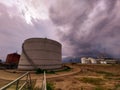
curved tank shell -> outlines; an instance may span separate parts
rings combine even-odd
[[[91,62],[91,64],[97,64],[97,63],[96,59],[92,58],[88,58]]]
[[[82,64],[86,64],[87,62],[87,58],[83,57],[82,56],[81,61]]]
[[[23,44],[22,49],[22,53],[19,63],[18,69],[27,70],[38,69],[36,68],[45,69],[54,69],[61,68],[61,58],[62,60],[61,51],[62,46],[59,42],[45,38],[32,38],[25,40],[25,42]]]

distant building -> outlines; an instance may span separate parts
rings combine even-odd
[[[20,55],[16,53],[11,53],[13,54],[8,54],[6,60],[6,62],[5,63],[11,66],[9,67],[11,68],[17,68],[18,66],[19,61],[20,57]]]
[[[115,60],[103,60],[105,61],[100,61],[101,64],[117,64],[117,61]]]
[[[86,57],[82,57],[81,59],[81,63],[84,64],[88,64],[89,63]]]
[[[106,60],[107,64],[117,64],[117,61],[115,60]]]
[[[101,59],[100,64],[106,64],[108,63],[104,60],[102,60]]]
[[[88,58],[84,57],[82,58],[81,59],[81,63],[84,64],[97,64],[97,63],[96,59],[90,57]]]
[[[98,58],[100,59],[96,59],[98,60],[100,64],[118,64],[118,60],[117,60],[113,58]]]
[[[88,58],[88,60],[89,60],[91,64],[97,64],[97,60],[93,58]]]
[[[111,58],[97,58],[97,59],[89,57],[90,58],[84,57],[81,58],[81,63],[84,64],[118,64],[118,60]]]

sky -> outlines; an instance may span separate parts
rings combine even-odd
[[[33,37],[48,38],[59,41],[62,45],[62,56],[98,56],[102,53],[104,53],[108,56],[115,57],[120,57],[120,47],[119,49],[120,43],[120,0],[0,0],[0,58],[4,60],[5,60],[8,53],[18,52],[20,55],[21,51],[21,46],[25,39],[31,38]]]

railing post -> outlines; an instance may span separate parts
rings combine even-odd
[[[47,90],[46,87],[46,75],[44,70],[44,86],[45,90]]]
[[[44,70],[43,79],[42,85],[41,89],[43,90],[47,90],[46,87],[46,77],[45,72]]]
[[[26,80],[27,84],[27,88],[30,90],[32,90],[32,85],[30,73],[28,73],[27,76]]]
[[[29,72],[28,72],[24,74],[13,81],[4,86],[0,88],[0,90],[7,90],[7,88],[8,88],[14,84],[16,83],[16,85],[15,90],[21,90],[27,85],[25,84],[29,84],[30,88],[32,85],[30,84],[31,82],[31,77],[30,79],[30,83],[29,80]],[[23,77],[27,76],[26,80],[19,88],[19,81],[23,78],[25,78]],[[28,89],[23,89],[26,90]],[[29,90],[30,90],[30,89],[29,88]]]
[[[29,83],[32,89],[32,83],[30,73],[29,73],[28,77],[29,75]]]
[[[28,90],[30,86],[29,83],[29,75],[28,77],[29,73],[28,72],[26,79],[27,84],[27,88]]]
[[[19,80],[17,80],[16,85],[16,90],[18,90]]]

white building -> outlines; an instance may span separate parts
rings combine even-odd
[[[96,59],[90,57],[88,58],[84,57],[82,58],[81,59],[81,63],[84,64],[97,64],[97,63]]]

